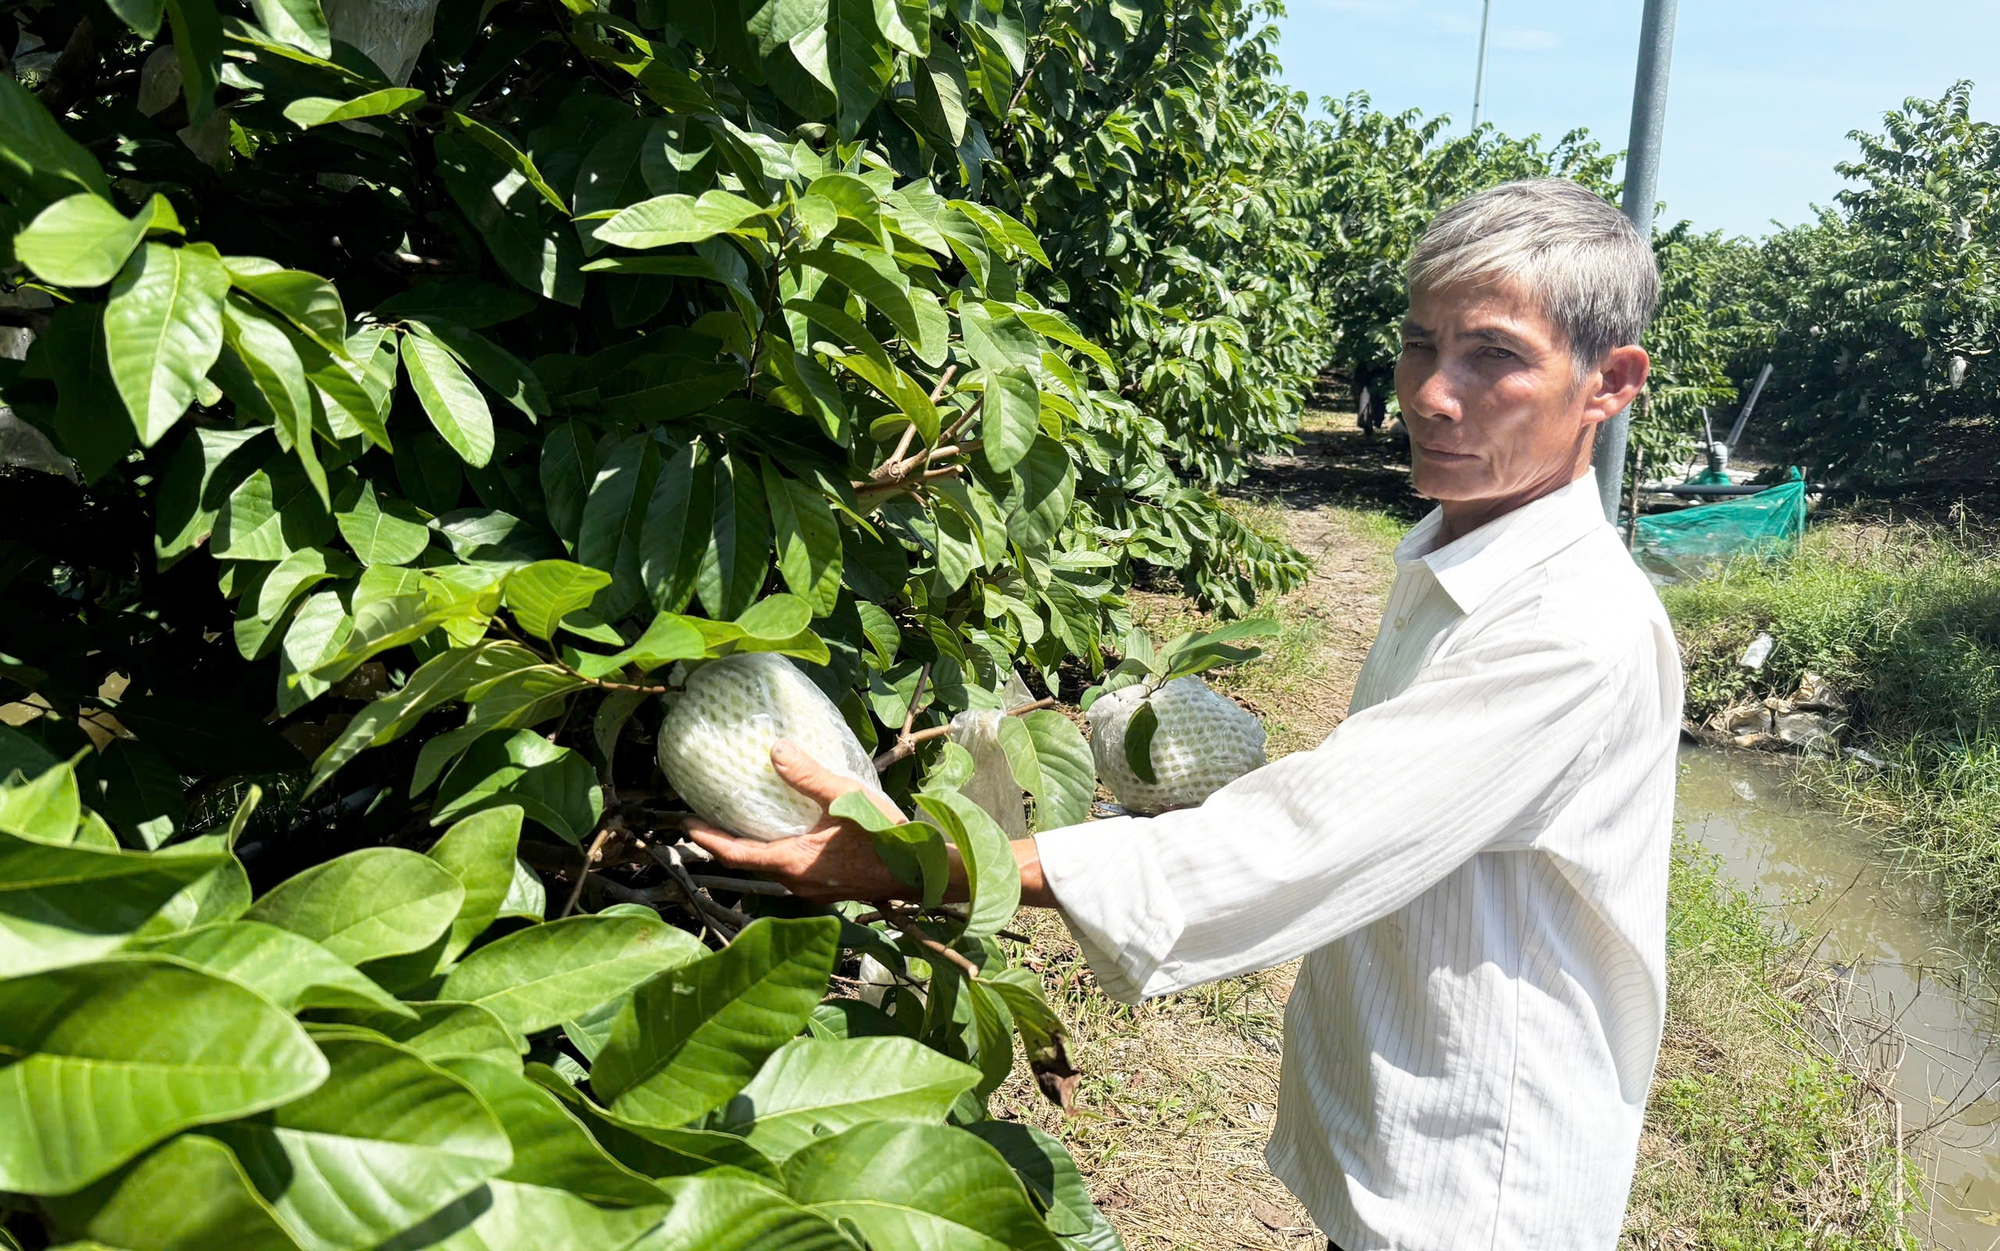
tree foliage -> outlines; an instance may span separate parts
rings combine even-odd
[[[1746,305],[1757,330],[1731,364],[1739,380],[1769,359],[1777,366],[1764,402],[1771,410],[1768,431],[1777,446],[1819,472],[1889,480],[1912,476],[1948,430],[1990,462],[2000,448],[1990,416],[2000,402],[2000,373],[1993,364],[2000,341],[2000,284],[1996,284],[1996,191],[2000,191],[2000,127],[1971,118],[1971,83],[1959,82],[1937,100],[1911,99],[1884,116],[1882,133],[1852,132],[1859,156],[1836,167],[1853,184],[1810,224],[1778,232],[1762,245],[1755,265],[1739,269],[1731,298]]]

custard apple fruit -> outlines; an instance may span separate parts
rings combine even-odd
[[[1266,763],[1266,732],[1257,718],[1192,675],[1162,683],[1148,695],[1149,683],[1128,685],[1097,698],[1085,714],[1091,725],[1090,742],[1098,776],[1123,806],[1137,813],[1151,813],[1197,805],[1233,780]],[[1155,782],[1146,782],[1133,771],[1126,751],[1126,730],[1140,703],[1149,699],[1158,722],[1149,747]]]
[[[770,748],[780,739],[790,739],[826,768],[880,794],[873,762],[832,701],[789,659],[774,653],[745,653],[712,661],[697,667],[663,721],[657,740],[659,763],[677,792],[702,819],[739,835],[766,841],[806,833],[821,817],[820,805],[788,786],[770,764]]]

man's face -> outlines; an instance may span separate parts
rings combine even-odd
[[[1638,387],[1623,389],[1612,365],[1579,377],[1564,337],[1521,284],[1504,283],[1413,292],[1396,377],[1398,397],[1410,436],[1414,487],[1419,494],[1442,502],[1525,501],[1576,479],[1587,460],[1594,427],[1621,409]],[[1639,383],[1644,383],[1644,352],[1623,347],[1610,354],[1637,353]]]

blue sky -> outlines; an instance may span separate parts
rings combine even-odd
[[[1959,77],[1975,80],[1974,115],[2000,120],[2000,0],[1680,0],[1660,181],[1669,221],[1687,217],[1700,227],[1753,236],[1808,219],[1813,203],[1829,204],[1843,183],[1832,166],[1855,153],[1849,130],[1879,130],[1880,115],[1913,94],[1935,98]],[[1366,89],[1380,108],[1450,114],[1461,133],[1470,115],[1482,0],[1289,0],[1279,52],[1288,82],[1314,99]],[[1613,152],[1625,148],[1642,0],[1494,0],[1483,117],[1510,134],[1540,133],[1552,140],[1574,125],[1585,125]]]

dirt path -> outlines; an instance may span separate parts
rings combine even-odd
[[[1034,946],[1026,961],[1042,973],[1073,1032],[1073,1058],[1084,1073],[1077,1115],[1065,1120],[1044,1104],[1021,1073],[995,1096],[995,1114],[1026,1119],[1063,1138],[1132,1251],[1317,1247],[1320,1236],[1304,1212],[1264,1166],[1262,1155],[1276,1104],[1283,1009],[1297,966],[1289,965],[1126,1008],[1095,992],[1087,965],[1053,914],[1023,913]],[[1414,505],[1386,442],[1362,437],[1349,418],[1315,411],[1295,452],[1269,461],[1235,495],[1243,517],[1265,533],[1284,536],[1315,561],[1308,584],[1270,604],[1282,630],[1263,658],[1217,684],[1265,717],[1273,757],[1317,745],[1344,718],[1355,680],[1374,634],[1394,567],[1388,555]],[[1205,620],[1184,597],[1135,593],[1135,617],[1157,635],[1199,625]]]

